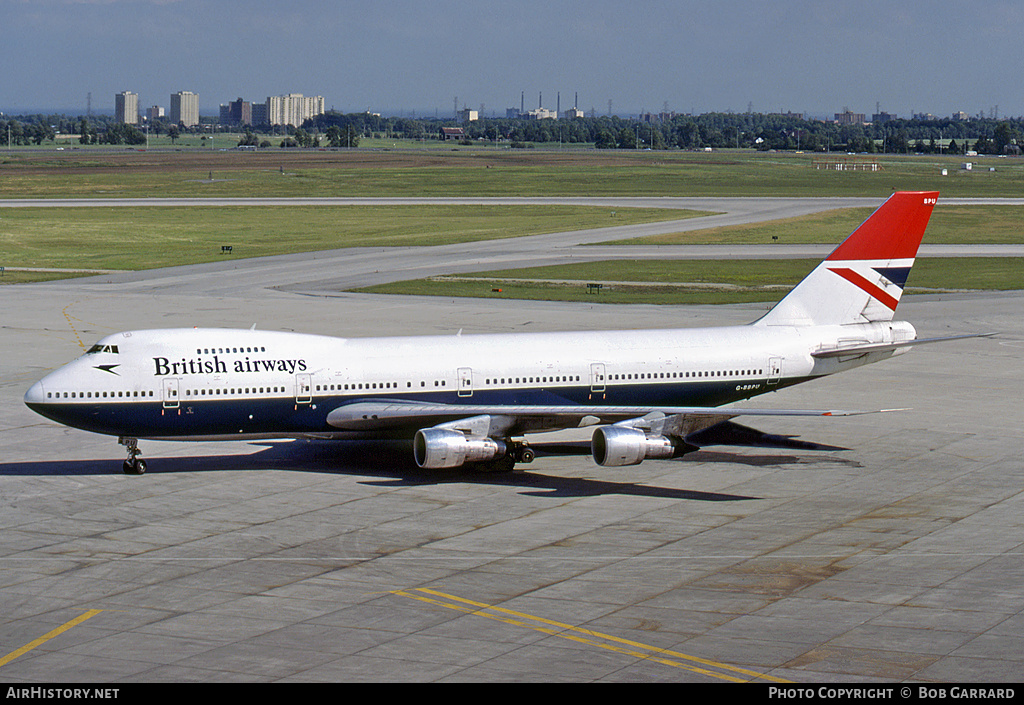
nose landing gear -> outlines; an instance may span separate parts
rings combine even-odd
[[[121,437],[118,442],[127,448],[128,457],[124,462],[122,467],[125,474],[132,475],[140,475],[145,473],[146,469],[146,462],[138,457],[141,453],[138,447],[138,442],[136,438],[125,437]]]

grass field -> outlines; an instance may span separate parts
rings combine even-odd
[[[662,209],[617,209],[564,206],[469,206],[421,205],[413,206],[334,206],[327,208],[301,206],[176,208],[172,207],[91,208],[85,209],[35,208],[4,210],[0,216],[0,266],[76,269],[143,269],[211,261],[222,257],[221,245],[232,245],[234,257],[251,257],[348,247],[423,246],[697,217],[703,212]],[[837,244],[870,214],[870,209],[848,209],[753,225],[711,229],[626,241],[618,244],[766,244],[776,235],[782,243]],[[925,237],[928,243],[1024,243],[1024,208],[1009,206],[938,206]]]
[[[925,238],[928,243],[1022,243],[1022,208],[1010,206],[941,206],[942,196],[1000,197],[1024,194],[1024,159],[972,158],[974,170],[961,170],[962,157],[879,155],[880,171],[833,171],[813,168],[822,155],[727,150],[712,153],[439,147],[391,150],[381,142],[376,150],[262,150],[255,152],[189,148],[161,150],[76,149],[0,151],[0,198],[419,196],[886,196],[895,189],[939,190],[942,195]],[[613,222],[608,209],[560,207],[423,206],[349,207],[5,209],[0,211],[0,266],[8,267],[2,283],[52,278],[61,274],[18,272],[11,268],[140,269],[217,260],[222,245],[232,245],[234,258],[359,246],[432,245],[689,217],[691,212],[618,208]],[[584,287],[541,282],[498,285],[462,280],[393,284],[388,292],[539,298],[665,303],[765,299],[766,292],[733,271],[716,274],[716,280],[745,290],[722,290],[640,285],[608,287],[599,295],[587,295]],[[849,209],[750,226],[704,230],[641,240],[642,244],[713,243],[831,243],[837,243],[869,215],[871,209]],[[1023,288],[1017,260],[934,260],[919,263],[910,286],[966,288]],[[503,278],[671,282],[700,281],[687,269],[622,275],[620,263],[609,263],[612,273],[563,271]],[[773,261],[769,273],[786,277],[775,286],[790,287],[814,263],[800,261],[784,265]],[[760,263],[747,274],[763,279],[766,267]],[[719,271],[703,261],[695,266],[706,272]],[[934,284],[922,284],[918,277],[933,276]]]
[[[720,304],[777,301],[818,264],[820,260],[799,259],[795,260],[675,260],[665,261],[631,260],[583,263],[571,265],[496,271],[402,282],[358,289],[365,293],[569,301],[608,304]],[[1011,258],[928,259],[918,258],[907,285],[907,293],[995,289],[999,290],[1024,289],[1024,261]],[[586,285],[592,282],[607,282],[598,293],[591,293]]]
[[[961,170],[962,157],[879,155],[880,172],[816,170],[813,163],[823,155],[726,150],[714,153],[670,151],[639,152],[615,150],[516,150],[487,147],[437,147],[433,149],[369,150],[264,150],[253,152],[207,149],[174,151],[90,150],[0,152],[0,198],[86,197],[419,196],[843,196],[885,196],[893,190],[938,190],[945,196],[1018,196],[1024,192],[1024,158],[973,157],[974,170]]]
[[[776,242],[790,244],[838,244],[871,215],[872,208],[853,208],[830,211],[801,217],[754,224],[716,228],[613,242],[602,244],[645,245],[702,244],[766,244]],[[1024,206],[947,206],[939,205],[933,211],[924,239],[925,244],[1024,244]]]
[[[416,206],[342,206],[323,208],[305,206],[180,208],[174,207],[89,208],[13,208],[0,212],[0,266],[84,269],[143,269],[211,261],[222,257],[221,246],[232,245],[232,257],[253,257],[351,247],[418,246],[512,237],[694,217],[703,213],[668,209],[618,209],[566,206]]]

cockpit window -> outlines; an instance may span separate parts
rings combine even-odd
[[[118,354],[118,345],[107,345],[95,344],[88,350],[86,354],[90,354],[104,352],[109,353]]]

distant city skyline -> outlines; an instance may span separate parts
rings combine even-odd
[[[324,96],[326,110],[446,117],[465,107],[503,118],[506,108],[521,106],[555,108],[559,92],[563,111],[575,105],[589,113],[628,115],[649,112],[798,112],[810,117],[829,117],[845,109],[869,115],[879,111],[909,118],[913,113],[1024,116],[1024,93],[1013,71],[1024,63],[1024,5],[1010,0],[863,0],[855,4],[833,0],[638,0],[625,7],[609,0],[525,2],[380,0],[376,3],[248,0],[211,3],[193,0],[0,0],[7,31],[0,53],[7,71],[0,89],[0,110],[7,114],[48,110],[85,115],[90,92],[94,113],[112,113],[117,92],[137,92],[142,110],[155,104],[169,109],[170,95],[186,91],[198,94],[201,114],[215,116],[219,106],[241,97],[251,102],[289,93]]]

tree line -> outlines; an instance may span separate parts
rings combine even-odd
[[[681,149],[688,150],[734,148],[764,150],[783,150],[909,153],[962,153],[970,149],[985,154],[1019,153],[1024,144],[1024,118],[1004,119],[975,118],[966,120],[942,119],[893,119],[883,123],[842,125],[826,121],[801,119],[795,116],[751,113],[709,113],[695,116],[679,115],[649,122],[614,116],[562,119],[484,118],[464,124],[452,120],[392,118],[369,114],[348,114],[329,112],[306,121],[301,129],[311,132],[324,132],[332,126],[348,129],[362,135],[406,139],[438,139],[442,127],[463,127],[466,142],[507,142],[514,145],[545,144],[592,144],[599,149]]]
[[[79,144],[137,145],[146,143],[146,133],[137,126],[114,122],[113,118],[102,116],[96,118],[76,117],[72,118],[64,115],[30,115],[7,119],[0,118],[0,141],[6,140],[10,146],[40,145],[45,141],[55,141],[58,134],[75,134]]]
[[[1024,118],[996,119],[979,117],[965,120],[943,119],[895,119],[873,124],[840,125],[830,121],[810,120],[791,115],[748,113],[708,113],[700,115],[676,115],[648,122],[616,116],[586,117],[567,119],[484,118],[464,124],[451,119],[388,117],[373,114],[328,112],[306,121],[302,126],[221,127],[204,124],[192,129],[158,120],[148,126],[152,134],[168,134],[173,142],[185,133],[220,129],[244,132],[239,145],[295,147],[358,147],[361,138],[378,137],[418,140],[440,139],[441,127],[463,127],[465,143],[498,142],[524,147],[536,144],[592,145],[599,149],[711,149],[801,150],[809,152],[962,153],[970,149],[982,154],[1019,154],[1024,144]],[[36,145],[55,140],[57,133],[78,135],[79,144],[138,145],[146,142],[146,134],[140,127],[118,123],[108,116],[30,115],[0,120],[0,140],[7,136],[11,145]]]

